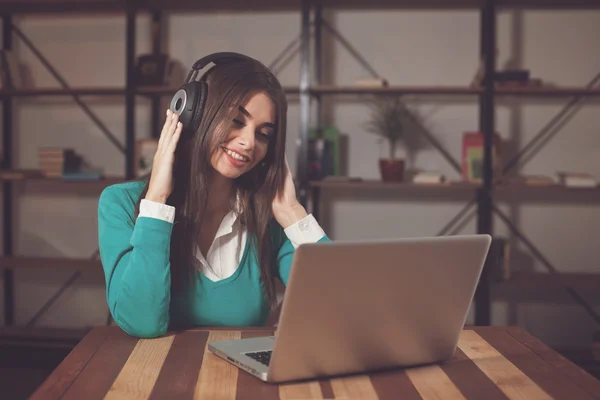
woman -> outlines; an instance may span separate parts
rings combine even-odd
[[[129,335],[149,338],[163,335],[167,330],[202,325],[248,326],[265,324],[271,308],[276,303],[275,278],[287,283],[294,251],[299,244],[330,240],[297,200],[294,185],[285,155],[287,101],[280,84],[271,72],[259,62],[238,61],[214,66],[204,75],[209,89],[201,122],[196,132],[187,132],[176,114],[167,109],[167,117],[161,132],[150,178],[109,186],[102,192],[99,202],[99,247],[106,280],[108,305],[115,322]]]

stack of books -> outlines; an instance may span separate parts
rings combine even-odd
[[[64,174],[75,173],[80,171],[82,166],[82,158],[77,155],[73,149],[67,148],[54,148],[46,147],[38,149],[38,161],[40,170],[44,176],[54,178],[62,178]]]

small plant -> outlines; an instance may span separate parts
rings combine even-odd
[[[429,145],[428,141],[423,139],[429,134],[425,127],[423,118],[417,111],[409,108],[400,96],[386,96],[377,98],[368,105],[371,110],[370,118],[367,122],[365,128],[368,132],[378,135],[389,143],[389,158],[379,160],[382,177],[384,181],[396,181],[404,179],[405,159],[397,157],[397,151],[401,141],[406,154],[406,166],[414,167],[416,153]]]
[[[375,99],[369,106],[371,110],[371,118],[366,124],[366,131],[381,136],[389,142],[390,160],[396,160],[397,149],[399,142],[404,141],[407,124],[411,122],[414,118],[411,111],[406,106],[406,105],[399,96],[386,96]]]

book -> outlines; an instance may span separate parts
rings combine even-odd
[[[480,132],[466,132],[463,134],[462,147],[462,161],[461,159],[462,176],[464,180],[480,183],[483,179],[484,147],[484,134]],[[502,175],[501,152],[501,138],[496,132],[493,136],[492,153],[492,167],[494,179],[496,180],[500,179]]]
[[[598,183],[592,175],[588,173],[577,172],[563,171],[559,171],[557,174],[559,184],[572,188],[593,188],[597,187]]]
[[[308,175],[310,180],[320,180],[328,176],[336,176],[340,175],[339,167],[340,145],[339,131],[334,128],[327,128],[325,129],[312,129],[309,131],[308,150],[308,167],[309,171]]]
[[[447,180],[444,175],[440,173],[429,171],[422,171],[416,173],[413,177],[413,183],[418,184],[439,184],[443,183]]]

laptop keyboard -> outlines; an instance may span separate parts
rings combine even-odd
[[[247,356],[261,363],[266,366],[268,366],[270,362],[271,356],[272,351],[262,351],[258,352],[255,352],[245,353]]]

